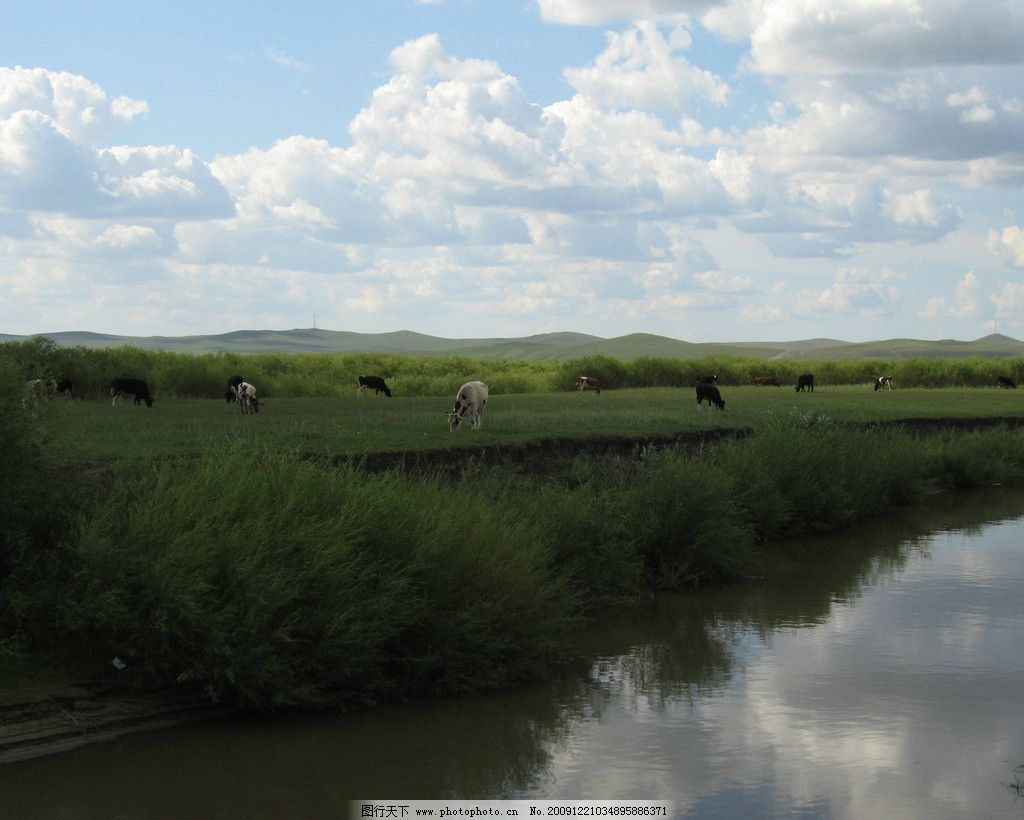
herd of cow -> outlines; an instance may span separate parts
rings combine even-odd
[[[483,413],[488,399],[488,386],[480,381],[470,381],[460,387],[453,408],[447,415],[450,431],[456,431],[468,417],[472,430],[482,426]],[[26,385],[24,405],[34,411],[50,393],[64,393],[73,398],[73,385],[70,379],[62,378],[57,380],[32,379]],[[112,380],[109,391],[113,405],[126,396],[132,396],[134,406],[144,403],[151,408],[154,400],[146,381],[134,378],[120,377]],[[261,406],[254,386],[238,375],[233,375],[229,380],[225,398],[228,403],[238,403],[243,414],[258,414]],[[696,388],[697,409],[701,409],[705,401],[723,411],[726,406],[717,385],[717,374],[698,377]],[[381,376],[359,375],[356,395],[362,395],[364,390],[373,390],[376,395],[382,393],[389,398],[393,394]],[[575,383],[576,392],[593,391],[598,396],[603,391],[600,382],[596,377],[581,375]],[[795,392],[814,392],[814,374],[806,373],[799,375]],[[753,385],[763,387],[782,386],[774,376],[754,376]],[[877,378],[873,390],[893,389],[895,378],[886,374]],[[1016,383],[1008,376],[997,376],[997,385],[1004,388],[1016,388]]]

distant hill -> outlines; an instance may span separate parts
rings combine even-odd
[[[854,344],[829,338],[784,342],[697,343],[643,333],[608,338],[573,332],[548,333],[518,338],[447,339],[408,331],[372,334],[316,329],[295,329],[286,331],[244,330],[215,335],[131,337],[82,332],[40,333],[62,346],[102,348],[130,345],[144,349],[196,353],[219,352],[253,353],[266,352],[384,353],[408,355],[452,355],[495,360],[565,360],[601,354],[627,361],[643,356],[689,359],[717,356],[739,356],[758,359],[826,360],[860,358],[896,360],[908,358],[1024,357],[1024,342],[996,333],[972,341],[895,339]],[[0,334],[0,341],[24,341],[31,337]]]

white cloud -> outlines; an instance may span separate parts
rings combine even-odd
[[[503,310],[576,326],[583,315],[597,328],[630,322],[638,326],[728,309],[739,321],[890,316],[904,308],[916,318],[971,317],[992,299],[993,278],[980,266],[945,297],[881,268],[906,268],[913,251],[950,281],[976,262],[962,258],[947,263],[937,240],[953,246],[956,228],[979,247],[1000,206],[962,197],[963,186],[1012,192],[1024,186],[1023,113],[1015,68],[988,71],[977,58],[979,37],[997,23],[1014,31],[1014,10],[982,8],[957,31],[950,15],[965,8],[953,0],[725,0],[721,2],[541,0],[544,19],[586,26],[628,20],[596,54],[562,70],[573,92],[544,106],[534,103],[516,78],[492,60],[454,56],[434,33],[398,45],[390,54],[391,71],[350,123],[347,142],[297,135],[206,161],[187,147],[111,145],[116,129],[149,112],[146,102],[110,95],[83,77],[41,70],[0,69],[0,254],[11,269],[39,271],[38,259],[71,261],[127,261],[119,277],[138,277],[145,262],[183,287],[192,308],[213,280],[248,298],[257,286],[284,303],[324,302],[324,310],[371,312],[384,323],[450,316],[466,306],[501,323]],[[705,25],[719,34],[750,38],[751,54],[743,66],[700,67],[717,44]],[[989,249],[1009,266],[1024,270],[1024,231],[1014,226],[989,236]],[[291,69],[308,68],[283,52],[268,48],[263,56]],[[825,257],[848,257],[845,268],[820,271]],[[1001,39],[993,44],[1000,59],[1017,59]],[[957,65],[949,38],[960,38],[964,64]],[[763,283],[784,276],[789,283],[770,293]],[[921,25],[929,25],[936,42],[919,39]],[[1013,304],[1014,290],[1003,288],[1000,305]]]
[[[808,314],[820,312],[836,314],[885,314],[893,312],[899,305],[903,294],[896,284],[903,276],[890,270],[876,272],[866,269],[842,268],[836,274],[832,283],[820,291],[803,289],[796,297],[797,312]]]
[[[703,96],[721,105],[726,102],[729,86],[711,72],[694,67],[676,51],[690,47],[690,36],[685,28],[676,28],[666,37],[653,24],[644,22],[620,33],[608,33],[608,47],[590,65],[580,68],[569,68],[564,71],[565,78],[578,92],[589,97],[605,107],[615,109],[637,108],[672,111],[685,111],[690,97],[696,95]]]
[[[982,123],[991,122],[997,114],[988,104],[987,96],[983,90],[976,86],[965,92],[955,92],[948,95],[946,99],[947,105],[952,108],[961,110],[960,117],[961,122],[968,123]]]
[[[989,248],[1008,266],[1024,270],[1024,230],[1019,226],[1008,226],[1001,232],[990,231],[988,238]]]
[[[205,164],[189,151],[172,148],[96,148],[94,142],[121,124],[147,111],[147,104],[120,96],[111,103],[103,89],[79,76],[42,70],[0,69],[0,207],[84,215],[184,216],[222,215],[230,211],[231,204]]]
[[[700,0],[538,0],[538,5],[543,19],[549,22],[574,25],[599,25],[612,22],[625,22],[646,19],[672,19],[703,10],[714,3]]]
[[[912,228],[937,228],[944,224],[950,225],[955,221],[954,210],[951,206],[939,206],[934,203],[931,190],[921,189],[906,194],[883,190],[882,212],[897,226]]]
[[[955,287],[954,296],[951,303],[944,297],[933,297],[928,299],[925,310],[920,313],[923,317],[932,319],[945,318],[973,318],[978,316],[981,311],[981,284],[973,271],[968,271]]]
[[[1021,64],[1024,60],[1024,10],[1016,3],[975,3],[970,0],[769,0],[732,0],[711,9],[701,19],[706,26],[727,36],[751,40],[751,65],[759,72],[783,76],[835,74],[850,71],[902,70],[927,66]]]
[[[0,67],[0,122],[16,117],[19,112],[35,112],[50,123],[53,128],[72,142],[91,145],[124,123],[149,111],[147,102],[123,97],[110,101],[102,88],[79,75],[37,68],[33,69]]]
[[[1011,326],[1022,327],[1021,317],[1024,313],[1024,284],[1013,282],[1003,282],[999,291],[992,296],[991,300],[995,308],[995,314],[997,318],[1008,321]]]
[[[264,52],[268,59],[277,65],[288,69],[304,73],[310,72],[312,67],[308,64],[292,57],[286,53],[272,47],[267,47]]]

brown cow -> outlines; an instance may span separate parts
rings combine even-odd
[[[576,390],[580,393],[586,390],[594,390],[597,396],[601,394],[601,388],[599,380],[593,377],[582,375],[577,380],[575,384]]]
[[[754,376],[753,381],[755,386],[774,386],[779,387],[781,386],[778,380],[772,376]]]

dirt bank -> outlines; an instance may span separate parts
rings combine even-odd
[[[86,743],[109,740],[125,733],[164,727],[225,714],[224,708],[213,704],[197,690],[185,688],[142,690],[113,681],[93,681],[38,685],[18,689],[0,690],[0,764],[73,749]]]
[[[408,472],[430,472],[438,470],[459,470],[475,464],[507,466],[518,471],[543,473],[552,462],[577,456],[606,457],[630,457],[647,448],[662,448],[672,446],[697,447],[722,441],[747,437],[754,432],[750,427],[678,431],[669,434],[634,436],[610,436],[586,438],[545,438],[528,441],[484,446],[465,446],[408,452],[386,452],[363,454],[337,454],[334,463],[351,463],[372,472],[396,469]],[[946,429],[964,432],[1002,427],[1024,427],[1024,416],[1018,417],[965,418],[915,418],[868,422],[851,422],[848,426],[866,429],[900,429],[912,434],[937,432]]]

